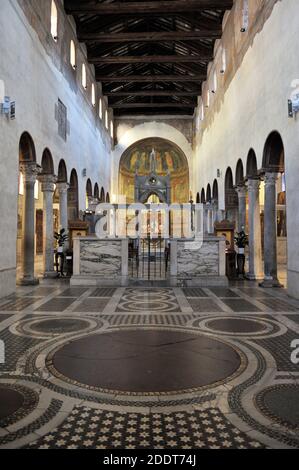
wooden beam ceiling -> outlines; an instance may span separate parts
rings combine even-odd
[[[190,103],[180,103],[182,102],[175,103],[171,102],[159,103],[142,103],[144,102],[128,103],[124,102],[124,103],[111,104],[110,106],[112,109],[127,108],[127,109],[134,108],[166,108],[164,109],[171,108],[177,108],[181,107],[186,108],[194,108],[194,104]]]
[[[181,75],[183,76],[177,75],[138,75],[114,76],[96,74],[96,80],[102,82],[114,83],[131,82],[148,83],[171,82],[200,82],[206,79],[206,75]]]
[[[125,97],[148,96],[152,97],[157,96],[175,96],[180,97],[187,96],[192,97],[200,95],[200,91],[189,92],[185,91],[181,92],[175,90],[165,91],[149,90],[151,91],[143,90],[138,90],[140,91],[120,92],[109,92],[105,93],[106,96],[111,97]]]
[[[222,33],[222,28],[213,31],[209,30],[191,31],[155,32],[143,32],[121,33],[114,34],[108,33],[90,33],[82,32],[78,34],[78,38],[81,42],[105,43],[117,43],[140,42],[150,42],[173,41],[196,41],[202,39],[220,38]]]
[[[121,56],[123,55],[118,56],[102,57],[96,56],[89,54],[88,61],[92,64],[129,64],[144,63],[148,64],[163,63],[196,63],[203,60],[207,60],[212,59],[212,54],[200,55],[160,55],[138,56]]]
[[[161,1],[75,0],[64,0],[64,5],[68,14],[74,15],[78,33],[78,39],[86,44],[88,61],[95,66],[96,80],[103,83],[103,91],[108,98],[109,106],[113,108],[115,115],[125,115],[129,112],[135,115],[160,113],[177,114],[193,114],[197,101],[196,97],[200,94],[201,86],[207,75],[208,62],[212,60],[215,40],[221,37],[223,14],[233,6],[233,0],[183,0]]]
[[[215,9],[223,11],[229,9],[233,6],[233,0],[186,0],[164,1],[156,1],[148,2],[144,1],[136,2],[125,2],[103,3],[88,3],[77,0],[67,0],[65,3],[65,8],[67,13],[73,15],[84,14],[113,15],[134,15],[135,12],[144,14],[159,13],[163,14],[172,13],[184,13],[188,11],[197,12],[204,10],[211,10]]]

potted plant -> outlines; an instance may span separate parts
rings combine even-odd
[[[244,277],[245,273],[244,271],[245,263],[245,249],[248,244],[248,237],[246,233],[245,233],[243,229],[241,232],[237,233],[235,237],[234,238],[235,243],[238,249],[237,260],[237,267],[238,275]]]
[[[65,243],[68,239],[68,236],[65,230],[66,229],[61,229],[60,232],[54,232],[54,237],[57,242],[57,249],[55,257],[55,261],[57,272],[59,272],[63,276],[64,256],[64,247]],[[60,260],[60,270],[59,267],[59,258]]]

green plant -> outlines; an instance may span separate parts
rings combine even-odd
[[[60,232],[56,232],[54,233],[54,237],[57,241],[57,243],[59,247],[63,247],[65,243],[68,239],[68,236],[65,230],[66,229],[61,229]]]
[[[237,233],[235,237],[234,236],[234,240],[238,248],[245,248],[248,244],[248,237],[243,230],[241,232]]]

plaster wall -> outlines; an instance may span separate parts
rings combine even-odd
[[[17,215],[19,141],[23,132],[27,131],[32,136],[35,146],[37,163],[41,164],[42,154],[46,146],[50,151],[54,161],[55,172],[57,175],[60,158],[65,160],[69,179],[72,168],[77,170],[79,185],[79,209],[85,209],[85,195],[87,178],[106,190],[110,190],[110,166],[111,138],[99,119],[97,108],[93,108],[91,102],[91,84],[93,72],[87,65],[89,86],[87,92],[81,87],[79,71],[84,57],[84,50],[77,44],[78,71],[73,71],[69,63],[69,44],[74,27],[62,8],[62,2],[58,1],[59,13],[59,26],[60,36],[56,45],[50,34],[50,0],[44,0],[34,9],[34,1],[20,2],[16,0],[1,0],[0,21],[0,69],[1,91],[16,102],[16,119],[12,121],[0,115],[0,186],[1,190],[0,207],[1,228],[0,233],[0,297],[10,294],[15,288]],[[58,125],[54,110],[59,98],[67,108],[70,132],[66,142],[58,135]],[[86,168],[86,177],[82,176],[82,170]]]
[[[206,189],[208,183],[212,184],[217,175],[217,169],[221,169],[221,176],[218,180],[220,209],[224,209],[224,182],[226,170],[230,165],[235,178],[236,163],[241,157],[245,169],[248,151],[253,148],[256,154],[259,168],[262,166],[263,150],[268,135],[275,130],[281,134],[285,149],[285,163],[287,195],[288,243],[288,290],[291,295],[299,297],[299,246],[298,239],[299,227],[298,202],[299,194],[298,185],[299,163],[299,119],[289,119],[288,114],[287,102],[293,89],[291,85],[294,80],[299,78],[298,45],[299,47],[298,30],[299,4],[298,0],[284,0],[275,2],[271,15],[267,18],[263,27],[255,36],[231,82],[215,108],[212,103],[209,112],[208,123],[203,122],[196,138],[197,143],[194,158],[194,167],[196,186],[192,190],[200,192],[202,187]]]

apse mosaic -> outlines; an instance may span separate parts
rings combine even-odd
[[[127,202],[131,203],[134,202],[134,181],[136,173],[143,176],[150,173],[150,156],[154,148],[156,154],[156,170],[158,175],[165,176],[170,172],[171,178],[171,182],[172,202],[185,203],[189,201],[189,171],[187,159],[183,152],[174,144],[166,140],[157,138],[153,138],[140,141],[133,145],[123,154],[120,164],[119,193],[127,197]]]

